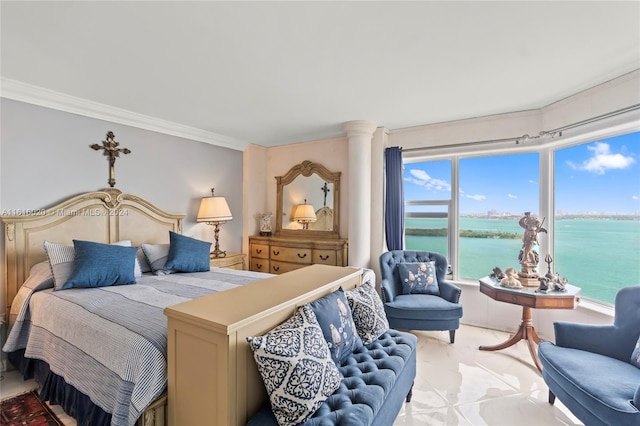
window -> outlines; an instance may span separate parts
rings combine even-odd
[[[493,267],[520,269],[518,255],[522,246],[522,229],[517,223],[526,211],[538,216],[550,231],[540,239],[553,258],[552,270],[567,278],[569,282],[582,288],[582,297],[613,304],[616,291],[622,287],[640,283],[640,136],[640,132],[571,146],[544,147],[545,157],[536,152],[502,152],[498,155],[473,156],[459,152],[446,160],[411,162],[405,163],[405,245],[407,249],[436,251],[446,254],[453,267],[453,279],[475,280],[490,273]],[[549,182],[550,191],[540,192],[540,181]],[[547,273],[547,266],[541,258],[537,272]]]
[[[555,154],[555,184],[554,265],[557,272],[568,277],[569,281],[581,287],[583,296],[610,303],[614,302],[616,292],[622,287],[640,283],[640,165],[640,132],[625,135],[557,150]]]
[[[451,161],[446,160],[405,165],[403,177],[404,183],[405,205],[405,247],[410,250],[423,250],[441,253],[446,255],[448,259],[452,258],[450,251],[449,237],[451,202]]]
[[[477,279],[490,273],[493,267],[497,266],[504,270],[509,267],[520,269],[518,258],[519,251],[522,246],[522,229],[517,223],[526,211],[538,216],[539,196],[538,180],[539,158],[537,153],[491,156],[461,159],[459,166],[459,195],[460,199],[459,220],[460,225],[459,238],[459,277],[465,279]]]

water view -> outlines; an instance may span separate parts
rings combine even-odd
[[[613,304],[616,292],[623,287],[640,283],[640,221],[638,216],[621,218],[611,217],[598,217],[588,218],[570,216],[566,218],[555,218],[555,254],[551,270],[567,277],[569,283],[581,288],[583,297]],[[460,216],[459,274],[461,278],[475,280],[490,273],[495,265],[504,270],[508,267],[519,269],[518,254],[522,246],[522,229],[518,224],[518,218],[494,218],[470,216]],[[405,245],[407,249],[432,251],[447,254],[446,228],[448,222],[443,218],[410,218],[405,221]],[[547,264],[540,260],[538,272],[547,273]]]

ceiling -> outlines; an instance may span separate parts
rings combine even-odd
[[[223,2],[219,1],[68,1],[2,1],[0,5],[1,25],[1,75],[4,82],[15,81],[219,135],[230,148],[243,149],[247,143],[271,146],[344,135],[341,123],[362,118],[393,129],[542,107],[580,91],[640,68],[640,1],[497,1],[412,1],[342,1]]]

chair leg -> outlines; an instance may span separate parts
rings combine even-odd
[[[406,402],[409,403],[410,403],[412,398],[413,382],[412,385],[406,397]]]
[[[549,404],[553,405],[555,401],[556,397],[551,390],[549,390],[548,399]]]
[[[455,340],[455,334],[456,330],[449,330],[450,343],[453,344]]]

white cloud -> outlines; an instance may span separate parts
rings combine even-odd
[[[478,201],[482,201],[486,199],[486,196],[478,194],[466,194],[462,188],[460,188],[459,191],[460,196],[464,197],[465,198],[472,199]]]
[[[412,178],[404,179],[416,185],[424,187],[429,190],[444,191],[450,191],[451,187],[450,183],[440,179],[435,179],[430,176],[426,171],[418,169],[412,169],[408,172],[413,176],[413,180]]]
[[[508,198],[514,199],[519,198],[515,195],[510,193],[506,196],[508,196]]]
[[[537,184],[537,181],[530,179],[528,181],[529,184]]]
[[[609,144],[601,142],[596,142],[596,143],[587,147],[587,149],[593,153],[591,158],[584,161],[580,164],[576,164],[570,161],[566,161],[568,166],[575,170],[581,170],[602,175],[608,170],[619,169],[625,169],[635,163],[635,159],[629,156],[625,156],[619,153],[612,153]]]
[[[422,181],[427,181],[431,179],[430,175],[425,171],[424,170],[416,169],[412,169],[409,171],[411,175]]]
[[[486,199],[486,196],[477,194],[472,195],[468,195],[464,194],[465,198],[473,199],[474,200],[478,201],[482,201]]]
[[[631,199],[632,198],[634,200],[640,200],[640,197],[637,195],[632,195]]]

